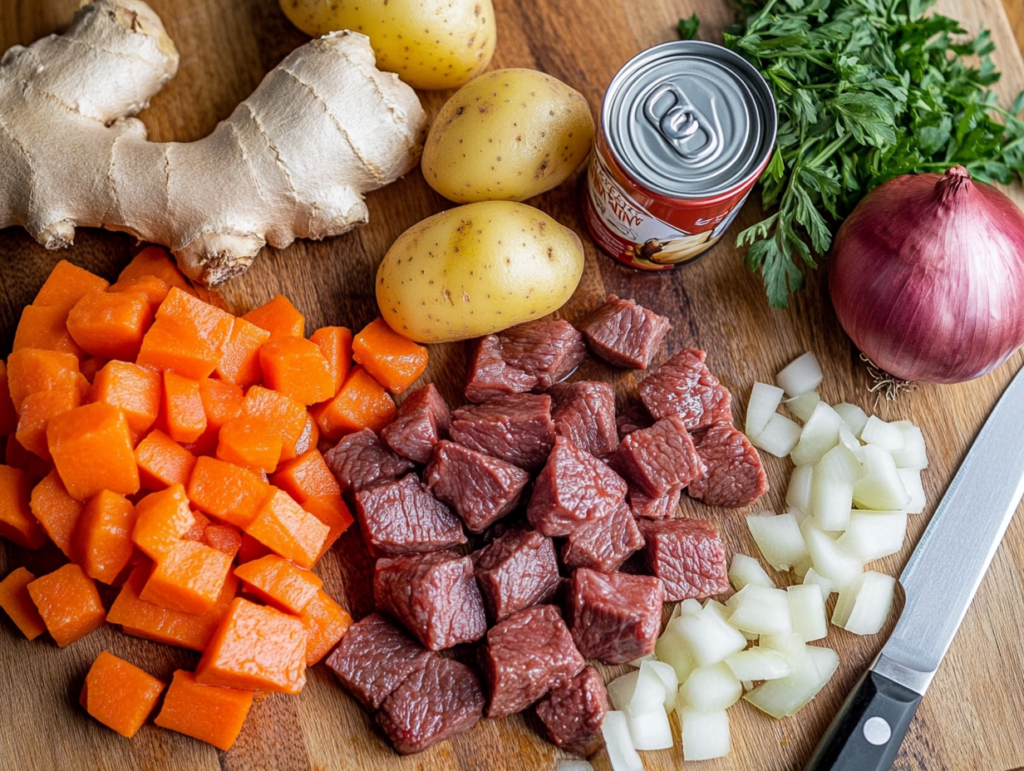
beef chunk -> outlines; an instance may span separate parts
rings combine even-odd
[[[506,533],[481,550],[473,553],[476,577],[490,617],[494,622],[502,621],[516,611],[549,601],[558,589],[559,581],[558,566],[553,542],[535,531],[527,529],[515,529]]]
[[[581,653],[588,658],[594,658],[613,664],[622,664],[653,652],[660,629],[665,590],[660,579],[651,576],[631,575],[618,572],[607,574],[580,567],[573,575],[568,606],[568,616],[573,639]]]
[[[745,435],[730,424],[717,424],[696,440],[697,451],[707,468],[706,474],[692,481],[687,492],[691,497],[699,499],[710,505],[732,508],[738,508],[750,505],[768,490],[768,481],[756,449],[750,444]]]
[[[467,541],[460,522],[448,507],[436,500],[413,473],[399,480],[385,482],[356,493],[355,498],[359,525],[364,541],[373,553],[395,555],[451,548]]]
[[[530,478],[526,472],[511,464],[449,441],[441,441],[434,449],[432,461],[424,471],[424,480],[435,496],[455,509],[471,532],[480,533],[494,522],[515,509]]]
[[[376,435],[371,429],[364,429],[345,437],[325,455],[325,460],[337,479],[343,491],[350,488],[357,492],[382,481],[395,479],[414,469],[414,464],[409,460],[396,454],[381,444]]]
[[[464,392],[467,400],[478,403],[503,396],[531,391],[537,384],[537,377],[508,365],[502,355],[501,344],[497,335],[488,335],[474,342],[471,352],[469,373]]]
[[[450,659],[433,656],[425,667],[410,675],[383,703],[377,719],[399,753],[406,755],[420,752],[455,735],[471,730],[482,716],[485,700],[479,679],[470,667]]]
[[[541,533],[548,536],[566,536],[580,525],[609,516],[624,500],[628,486],[608,465],[580,449],[567,438],[558,436],[544,468],[536,479],[527,514],[530,523]]]
[[[688,431],[697,431],[720,422],[731,423],[731,394],[708,369],[705,363],[706,352],[692,349],[678,352],[639,384],[639,391],[642,401],[654,418],[661,419],[674,415],[681,416]]]
[[[502,358],[509,366],[536,378],[536,389],[544,390],[568,377],[578,366],[585,356],[587,349],[580,332],[567,321],[554,319],[527,322],[501,332],[498,336]]]
[[[478,640],[486,633],[487,627],[483,601],[474,576],[474,566],[470,557],[449,553],[434,552],[420,555],[379,559],[376,564],[373,585],[376,608],[396,618],[427,648],[434,651],[446,649],[458,644]]]
[[[480,405],[467,405],[455,410],[450,433],[452,441],[528,470],[535,470],[543,466],[554,444],[555,431],[551,416],[551,398],[546,395],[519,394],[490,400]]]
[[[584,659],[576,648],[565,624],[557,609],[549,604],[518,611],[489,630],[487,634],[487,645],[481,652],[481,665],[485,673],[489,694],[488,717],[500,717],[524,710],[547,693],[550,689],[567,685],[585,666]]]
[[[668,319],[638,305],[633,300],[621,300],[613,294],[608,296],[606,302],[586,319],[581,326],[581,330],[591,351],[596,355],[615,366],[646,370],[671,325]]]
[[[616,415],[616,426],[621,437],[625,437],[637,430],[651,427],[655,421],[642,403],[637,403],[631,405],[621,412]]]
[[[639,492],[649,497],[661,497],[686,486],[694,479],[705,473],[705,467],[681,418],[673,416],[656,422],[652,427],[632,432],[623,439],[617,451],[610,459],[611,465]]]
[[[640,521],[640,528],[645,540],[644,556],[650,570],[664,582],[667,599],[673,601],[695,598],[700,600],[727,592],[730,588],[727,572],[725,548],[717,527],[705,520],[681,518],[663,521]]]
[[[433,655],[402,630],[381,614],[372,614],[351,626],[337,647],[326,660],[326,664],[335,674],[345,688],[369,710],[375,711],[393,691],[409,676],[426,667]]]
[[[623,502],[610,516],[581,526],[570,533],[561,553],[563,563],[569,566],[590,568],[608,573],[619,568],[626,559],[644,545],[643,538],[628,506]]]
[[[597,670],[591,666],[586,666],[568,685],[552,690],[546,698],[537,704],[536,713],[545,726],[551,742],[564,750],[577,753],[586,757],[598,751],[604,745],[601,728],[605,714],[612,709],[603,680]]]
[[[429,461],[433,447],[447,435],[451,420],[450,409],[432,383],[408,394],[398,409],[395,419],[381,431],[381,437],[392,450],[402,456],[418,463],[425,464]]]
[[[602,458],[615,450],[619,442],[616,424],[614,391],[609,384],[601,382],[580,381],[573,383],[555,384],[548,392],[553,401],[552,418],[555,424],[557,433],[568,438],[577,446],[596,457]]]
[[[636,489],[631,489],[629,493],[629,504],[634,517],[639,518],[657,520],[674,518],[678,510],[681,494],[680,489],[673,489],[665,495],[657,497],[650,497]],[[696,481],[690,483],[691,490]]]

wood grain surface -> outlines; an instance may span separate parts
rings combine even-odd
[[[539,737],[531,717],[483,721],[476,729],[417,756],[401,759],[322,665],[313,670],[302,695],[272,695],[255,705],[236,747],[227,754],[178,734],[148,726],[127,741],[90,719],[76,703],[85,673],[99,651],[108,649],[166,680],[176,668],[193,668],[197,655],[123,635],[110,625],[62,650],[46,638],[27,643],[5,616],[0,621],[0,771],[143,770],[231,771],[330,769],[552,770],[562,754]],[[586,238],[586,271],[580,287],[561,315],[573,321],[611,292],[636,299],[673,320],[663,356],[686,345],[707,349],[711,366],[735,395],[740,416],[753,380],[769,380],[784,363],[805,350],[815,351],[826,373],[821,395],[830,402],[853,401],[887,419],[910,418],[924,428],[932,464],[923,476],[930,504],[923,516],[913,517],[905,551],[882,562],[884,571],[899,571],[993,403],[1023,360],[1019,353],[997,371],[975,382],[953,387],[922,386],[894,403],[877,403],[856,352],[837,324],[819,275],[786,311],[769,310],[758,278],[747,273],[731,243],[736,232],[758,218],[757,204],[751,202],[721,244],[698,263],[669,275],[644,275],[625,270],[600,254]],[[943,769],[999,771],[1024,766],[1024,518],[1013,521],[966,620],[918,713],[895,766],[902,771]],[[249,94],[268,70],[307,38],[289,25],[273,0],[150,0],[181,52],[180,72],[141,116],[154,140],[189,141],[204,136]],[[675,21],[696,11],[702,19],[700,38],[716,41],[732,14],[725,0],[497,0],[499,43],[493,67],[522,66],[544,70],[582,91],[597,114],[604,90],[617,69],[637,51],[674,37]],[[393,239],[411,224],[450,205],[428,189],[417,171],[368,199],[371,223],[356,232],[321,243],[301,242],[284,251],[265,250],[249,273],[225,287],[226,298],[241,312],[283,292],[307,315],[309,329],[332,323],[358,328],[376,315],[372,284],[375,268]],[[733,752],[725,759],[687,765],[695,771],[789,771],[800,768],[853,682],[882,645],[893,621],[879,636],[860,638],[833,628],[827,641],[841,657],[839,672],[817,699],[796,717],[776,722],[742,703],[730,711]],[[17,320],[55,262],[63,257],[111,279],[129,259],[132,245],[125,236],[83,229],[69,252],[48,254],[18,228],[0,231],[0,353],[9,351]],[[1024,65],[1000,0],[942,0],[939,7],[973,30],[983,23],[993,30],[1004,95],[1024,88]],[[79,0],[0,0],[0,51],[66,27]],[[359,617],[371,610],[365,587],[373,565],[352,531],[318,567],[327,589]],[[434,346],[427,376],[455,401],[466,362],[462,345]],[[582,235],[577,179],[532,202]],[[719,521],[730,551],[755,552],[740,512],[716,511],[688,501],[686,513]],[[5,543],[0,548],[0,576],[21,563],[43,573],[61,562],[52,549],[29,555]],[[589,361],[578,376],[612,380],[623,401],[635,392],[636,376]],[[764,505],[781,508],[790,463],[766,458],[772,489]],[[678,767],[678,747],[643,755],[650,771]],[[1020,0],[1005,0],[1020,39],[1024,42],[1024,9]],[[424,93],[426,108],[435,113],[448,94]],[[593,761],[599,770],[609,769],[606,755]],[[622,668],[602,667],[609,678]],[[1024,190],[1009,191],[1022,204]]]

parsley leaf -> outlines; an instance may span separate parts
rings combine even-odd
[[[700,20],[695,12],[688,18],[679,20],[678,25],[678,33],[681,39],[686,40],[695,39],[699,28]]]

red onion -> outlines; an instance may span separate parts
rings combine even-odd
[[[954,384],[977,377],[994,369],[1024,343],[1024,214],[1006,195],[987,185],[974,183],[965,168],[956,166],[941,174],[905,175],[884,183],[865,196],[838,231],[829,262],[829,289],[840,323],[861,351],[878,367],[903,380]]]

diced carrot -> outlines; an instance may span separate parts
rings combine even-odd
[[[137,492],[140,487],[138,469],[134,456],[131,435],[126,418],[119,409],[102,403],[84,405],[52,418],[47,427],[48,446],[56,467],[69,493],[78,500],[86,500],[104,489],[125,495]]]
[[[327,466],[322,454],[314,448],[294,459],[282,464],[270,480],[272,484],[280,488],[301,504],[313,497],[335,495],[341,496],[340,486],[333,474]]]
[[[205,378],[199,381],[200,395],[208,427],[218,429],[230,420],[241,415],[244,408],[244,394],[241,386],[209,378]]]
[[[158,726],[178,732],[207,743],[226,751],[232,747],[240,733],[254,698],[254,691],[231,688],[213,687],[198,684],[194,675],[179,669],[174,675],[161,709],[154,722]]]
[[[231,556],[197,541],[180,540],[160,559],[140,595],[142,600],[167,608],[197,615],[204,613],[213,608],[221,592],[232,562]]]
[[[169,371],[163,371],[163,398],[160,414],[157,421],[158,425],[173,441],[186,443],[195,441],[206,429],[206,416],[204,411],[198,382]]]
[[[104,292],[110,283],[86,270],[73,265],[62,259],[54,267],[33,301],[33,305],[43,307],[55,307],[67,312],[86,294]]]
[[[16,432],[18,416],[11,398],[9,387],[6,361],[0,360],[0,436],[7,436],[12,435]]]
[[[125,737],[132,738],[142,726],[156,705],[157,701],[165,686],[163,682],[137,667],[103,650],[97,657],[87,675],[80,698],[80,703],[93,718]]]
[[[100,357],[90,356],[81,360],[80,365],[80,371],[83,377],[91,384],[94,382],[96,376],[102,368],[108,364],[108,360]]]
[[[21,446],[45,460],[52,460],[47,445],[46,429],[51,419],[79,406],[81,397],[79,389],[71,386],[62,386],[53,390],[36,392],[28,396],[23,402],[16,437]]]
[[[192,513],[195,521],[195,523],[186,533],[181,536],[182,540],[189,540],[205,542],[204,537],[206,528],[212,524],[210,520],[198,510],[192,509]]]
[[[83,350],[92,355],[108,358],[134,361],[140,350],[144,334],[152,323],[153,315],[146,295],[139,292],[120,292],[116,293],[94,293],[84,296],[72,309],[67,318],[68,333]]]
[[[209,546],[223,552],[233,558],[239,551],[242,541],[242,532],[232,525],[211,525],[205,528],[203,541]]]
[[[273,553],[272,551],[250,535],[242,533],[242,541],[237,554],[237,563],[243,564],[263,557]]]
[[[170,290],[155,314],[158,320],[168,319],[179,323],[190,329],[191,336],[203,341],[216,353],[219,360],[225,345],[230,337],[234,319],[232,315],[176,287]]]
[[[269,485],[250,471],[213,458],[199,457],[194,467],[188,483],[188,498],[206,514],[244,530],[253,520],[263,500],[269,492]]]
[[[245,588],[261,600],[274,607],[285,612],[300,614],[315,597],[323,582],[318,576],[310,571],[301,569],[276,555],[269,555],[236,567],[233,573],[244,582]]]
[[[173,646],[178,646],[202,652],[207,647],[237,591],[237,579],[229,573],[214,608],[201,615],[194,615],[164,608],[141,600],[140,595],[148,580],[151,570],[149,566],[143,565],[135,568],[123,586],[107,617],[108,622],[122,625],[124,633]]]
[[[25,348],[31,348],[57,351],[72,354],[81,359],[85,354],[70,334],[66,325],[68,314],[64,309],[57,307],[28,306],[23,309],[22,316],[16,331],[12,350],[16,351]]]
[[[348,612],[324,591],[320,589],[313,600],[306,606],[300,616],[307,633],[306,663],[308,667],[314,666],[332,649],[345,634],[353,622]]]
[[[315,517],[307,512],[289,496],[278,488],[270,487],[271,492],[262,503],[254,519],[244,530],[279,555],[291,560],[301,567],[310,569],[318,558],[330,529]]]
[[[142,488],[150,490],[160,490],[175,484],[187,484],[196,461],[195,457],[188,451],[159,430],[154,430],[135,447],[134,455],[139,468],[140,484]]]
[[[51,539],[70,560],[76,561],[73,536],[85,504],[71,497],[68,493],[55,469],[39,482],[31,492],[30,510]]]
[[[284,394],[259,386],[251,386],[246,394],[245,403],[245,415],[251,418],[263,420],[275,429],[280,434],[282,441],[280,461],[292,460],[308,448],[309,434],[309,417],[304,405]],[[302,446],[304,438],[306,446]]]
[[[152,371],[128,362],[114,360],[107,363],[95,376],[88,401],[108,404],[123,411],[131,431],[141,435],[150,429],[158,417],[162,396],[162,381],[160,375]]]
[[[7,439],[5,450],[6,465],[24,471],[34,479],[41,479],[53,470],[53,461],[47,461],[35,454],[27,450],[18,442],[15,434],[11,434]]]
[[[46,536],[30,510],[30,478],[24,471],[0,464],[0,536],[28,549],[39,549],[46,543]]]
[[[378,317],[357,334],[353,341],[353,359],[365,369],[376,381],[395,394],[401,394],[421,376],[425,370],[428,362],[428,352],[426,348],[395,332],[383,319]]]
[[[136,509],[136,520],[132,534],[132,540],[139,549],[153,560],[160,561],[195,523],[183,485],[175,484],[163,490],[149,494],[138,502]]]
[[[140,251],[118,276],[119,282],[153,276],[162,280],[170,288],[175,286],[187,292],[193,291],[187,280],[178,268],[170,254],[160,246],[147,246]]]
[[[149,275],[119,281],[108,288],[108,293],[139,293],[146,298],[151,314],[155,314],[160,305],[165,298],[170,289],[167,283],[157,276]]]
[[[271,608],[258,605],[241,598],[236,597],[196,668],[196,681],[205,685],[289,693],[299,693],[306,681],[306,631],[300,619]]]
[[[305,406],[326,400],[335,395],[334,382],[329,363],[315,343],[298,337],[287,337],[269,341],[260,349],[260,359],[264,385],[289,396]]]
[[[60,647],[64,647],[97,629],[104,623],[105,613],[95,583],[75,563],[70,563],[29,583],[27,588],[31,598],[51,635]]]
[[[276,468],[281,455],[282,443],[281,436],[266,420],[241,417],[230,421],[220,428],[216,457],[223,461],[256,471],[271,472]]]
[[[215,371],[218,377],[223,381],[245,387],[260,382],[262,375],[259,357],[260,348],[270,339],[270,332],[240,317],[234,319],[231,334]]]
[[[88,391],[88,384],[80,373],[78,358],[72,354],[31,348],[24,348],[12,353],[9,357],[7,363],[10,393],[15,410],[20,412],[23,400],[33,393],[63,387],[84,387]]]
[[[128,562],[134,548],[131,538],[135,521],[135,507],[121,495],[104,490],[89,500],[78,520],[74,534],[75,550],[80,565],[88,576],[109,585],[113,584]]]
[[[317,345],[328,362],[332,377],[333,391],[332,395],[336,394],[343,384],[351,367],[352,355],[352,332],[346,327],[325,327],[317,330],[310,336],[309,340]]]
[[[208,425],[206,430],[202,435],[193,442],[183,443],[182,447],[189,451],[193,456],[198,457],[203,456],[214,457],[218,441],[219,429],[213,429]]]
[[[191,325],[169,318],[158,318],[145,335],[140,352],[136,361],[141,366],[156,370],[169,370],[193,379],[208,377],[215,369],[220,358],[219,351],[211,347],[209,343],[197,338]]]
[[[36,576],[23,567],[19,567],[10,573],[0,583],[0,606],[28,640],[32,640],[46,631],[46,627],[27,590],[27,585],[35,580]]]
[[[311,411],[315,418],[323,435],[330,439],[335,440],[346,434],[369,428],[378,433],[394,416],[397,407],[391,396],[362,367],[354,367],[338,394],[331,400],[315,407]]]
[[[288,299],[282,295],[277,295],[265,304],[246,313],[241,318],[271,333],[270,339],[273,340],[284,337],[304,337],[304,325],[305,319]]]
[[[303,508],[328,527],[328,534],[318,555],[317,560],[325,554],[339,537],[353,524],[354,520],[347,506],[339,495],[327,495],[309,498],[302,503]]]

